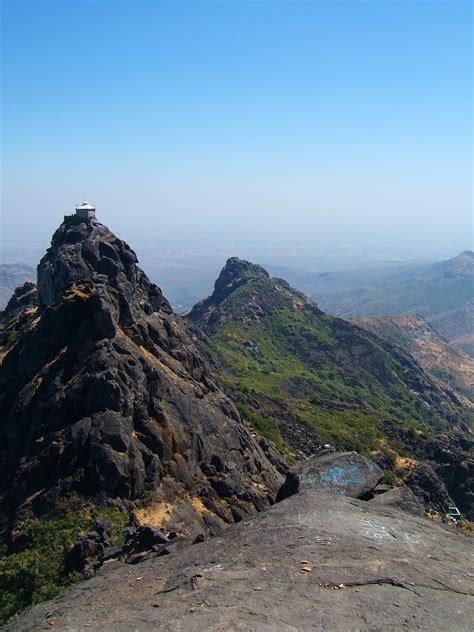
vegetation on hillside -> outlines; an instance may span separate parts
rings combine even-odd
[[[391,343],[403,348],[413,356],[416,360],[431,376],[439,384],[444,388],[452,389],[460,400],[464,400],[465,405],[474,405],[474,360],[446,340],[421,316],[413,315],[390,317],[361,317],[349,319],[355,324],[377,335]]]
[[[220,368],[220,381],[236,393],[238,401],[245,403],[243,416],[262,434],[272,439],[280,450],[284,452],[286,438],[279,429],[287,412],[304,426],[312,428],[319,441],[368,455],[382,449],[384,436],[379,427],[380,418],[393,419],[424,434],[449,429],[455,419],[462,420],[464,411],[444,393],[439,390],[408,354],[366,331],[320,311],[314,303],[280,279],[271,279],[257,266],[233,258],[222,272],[213,295],[198,305],[188,316],[206,330],[211,352]]]
[[[111,521],[114,529],[114,544],[119,544],[123,537],[123,528],[127,520],[127,514],[111,507],[87,511],[77,511],[69,508],[59,517],[48,519],[34,519],[24,534],[28,542],[28,546],[17,552],[9,553],[6,546],[0,547],[0,625],[4,624],[13,616],[26,607],[52,598],[66,586],[82,578],[81,574],[68,572],[65,565],[65,557],[80,533],[85,533],[91,530],[96,519],[106,517]]]
[[[419,426],[427,431],[431,428],[446,429],[446,419],[432,411],[410,391],[397,374],[402,369],[382,347],[377,348],[379,359],[385,361],[387,383],[377,382],[369,368],[356,367],[352,369],[334,364],[327,358],[318,365],[304,359],[303,355],[294,351],[305,342],[324,347],[326,354],[337,347],[329,325],[332,317],[324,316],[317,318],[310,313],[274,310],[259,321],[249,324],[238,322],[226,323],[211,339],[211,349],[230,370],[220,373],[222,382],[247,396],[251,400],[260,394],[285,401],[295,415],[311,423],[322,442],[332,443],[367,454],[378,447],[381,434],[377,427],[377,420],[383,416],[393,417],[402,422]],[[278,435],[275,421],[253,424],[265,436],[272,439],[281,450],[283,441]],[[376,343],[371,339],[369,344],[375,347]],[[255,346],[248,345],[249,339]]]

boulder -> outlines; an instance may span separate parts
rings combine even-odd
[[[449,506],[456,504],[451,497],[443,481],[437,474],[434,467],[426,463],[417,463],[408,473],[406,477],[406,482],[423,501],[425,505],[441,513],[445,513]]]
[[[376,464],[355,452],[337,452],[320,455],[316,455],[300,463],[289,471],[285,481],[277,494],[277,502],[302,490],[313,489],[333,494],[338,494],[363,499],[368,499],[376,485],[383,478],[383,472]]]
[[[72,572],[83,571],[90,560],[95,558],[104,552],[104,547],[102,543],[93,538],[89,535],[85,536],[79,536],[75,544],[65,556],[65,566],[66,570]]]
[[[410,489],[406,486],[399,486],[375,495],[369,502],[374,505],[383,506],[397,507],[403,510],[418,516],[424,516],[425,512],[421,503]]]
[[[96,519],[94,523],[94,531],[97,532],[100,537],[104,539],[109,539],[113,532],[113,523],[107,516],[103,516]]]
[[[168,540],[164,534],[158,529],[150,525],[141,525],[137,531],[135,538],[136,545],[143,549],[151,549],[155,545],[160,544],[164,544],[168,543]]]

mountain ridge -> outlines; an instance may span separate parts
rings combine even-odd
[[[244,265],[235,258],[230,258],[221,274],[236,291],[220,294],[219,285],[213,294],[187,313],[187,318],[203,329],[208,338],[207,346],[219,369],[221,381],[238,404],[242,415],[261,432],[267,433],[284,451],[288,450],[298,458],[322,450],[326,443],[338,449],[354,449],[372,457],[402,480],[406,476],[411,478],[415,487],[425,484],[405,463],[399,452],[411,447],[402,429],[414,428],[421,437],[442,431],[467,430],[463,420],[468,413],[451,389],[436,384],[406,351],[345,321],[323,313],[314,301],[281,280],[262,274],[259,265],[252,275],[248,262]],[[432,495],[432,505],[440,511],[449,494],[438,476],[440,492]],[[474,464],[468,450],[457,447],[452,441],[453,460]],[[467,491],[464,500],[466,511],[471,512],[472,499]],[[422,467],[420,455],[414,455],[413,468]],[[448,483],[455,492],[458,473]],[[428,468],[435,467],[427,450]],[[388,431],[387,423],[390,419],[395,422]]]
[[[22,264],[14,263],[12,264],[0,264],[0,310],[3,310],[6,306],[12,294],[16,288],[25,282],[32,282],[35,278],[35,271],[32,267]]]
[[[447,339],[473,357],[474,304],[474,253],[468,249],[453,258],[427,266],[408,266],[379,270],[371,268],[345,272],[321,274],[287,269],[286,273],[292,282],[314,298],[323,306],[324,310],[341,317],[392,316],[411,314],[418,314],[424,317]],[[278,269],[278,274],[282,273],[282,269]]]
[[[345,321],[322,313],[315,301],[254,264],[231,257],[216,281],[213,294],[190,311],[185,320],[173,312],[166,298],[139,267],[135,252],[99,221],[66,216],[38,267],[38,281],[16,289],[0,319],[0,468],[1,550],[10,553],[0,560],[0,616],[5,619],[29,603],[52,597],[78,573],[99,578],[106,562],[126,561],[131,564],[181,551],[223,531],[230,524],[246,520],[274,504],[297,470],[307,467],[308,460],[289,472],[285,486],[281,485],[289,466],[276,447],[290,460],[324,453],[320,463],[349,456],[333,451],[358,448],[392,475],[392,482],[408,482],[426,507],[442,512],[455,501],[468,516],[472,514],[472,441],[456,430],[464,429],[463,410],[455,395],[436,386],[408,353]],[[422,514],[419,502],[403,487],[385,501]],[[374,481],[366,488],[369,500],[382,473],[373,462],[364,461]]]
[[[435,381],[439,382],[444,389],[453,389],[457,396],[465,405],[474,406],[474,360],[443,337],[436,330],[426,319],[417,315],[402,315],[393,317],[388,316],[378,317],[356,317],[347,319],[353,323],[364,328],[396,345],[400,345],[412,355],[428,371]]]

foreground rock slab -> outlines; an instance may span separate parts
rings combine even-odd
[[[156,557],[132,567],[115,562],[108,564],[92,579],[75,586],[50,602],[38,605],[7,626],[5,632],[29,632],[54,629],[71,632],[80,630],[125,632],[227,630],[277,631],[324,630],[338,631],[365,630],[469,630],[474,616],[474,584],[472,536],[389,507],[380,507],[364,501],[307,490],[285,500],[255,518],[229,527],[224,534],[165,557]]]

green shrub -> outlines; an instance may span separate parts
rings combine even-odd
[[[273,442],[278,450],[284,454],[288,453],[287,447],[281,436],[276,422],[272,419],[263,417],[251,412],[244,406],[240,404],[236,404],[242,418],[246,421],[263,437]]]
[[[11,330],[6,333],[6,343],[7,347],[11,346],[15,343],[18,338],[20,334],[20,332],[16,330]]]
[[[385,470],[384,473],[383,477],[382,482],[383,483],[387,485],[396,485],[397,480],[395,474],[393,470]]]
[[[30,544],[24,550],[10,554],[5,547],[0,548],[0,625],[4,624],[13,616],[27,606],[52,598],[68,585],[81,577],[79,573],[71,574],[65,570],[65,556],[74,543],[78,534],[90,530],[96,518],[107,516],[114,526],[114,544],[119,544],[123,537],[123,528],[127,520],[127,514],[109,507],[95,510],[87,514],[79,512],[67,511],[62,517],[46,520],[37,520],[28,528],[27,533]]]

